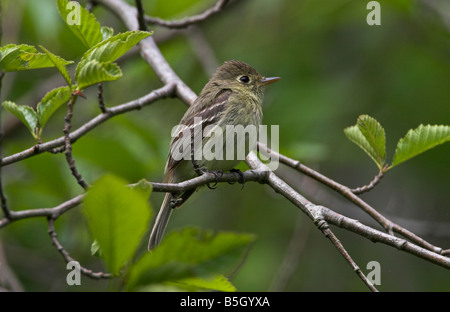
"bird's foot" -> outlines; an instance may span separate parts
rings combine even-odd
[[[237,181],[242,184],[242,188],[240,189],[243,189],[245,184],[245,179],[244,175],[242,171],[238,169],[231,169],[230,171],[231,173],[235,173],[239,174],[240,178],[240,181]],[[229,182],[229,184],[233,184],[236,182]]]
[[[218,170],[214,171],[205,171],[208,173],[212,173],[215,177],[215,183],[211,186],[209,183],[205,185],[210,189],[216,189],[216,186],[218,182],[218,179],[223,176],[223,171],[221,170]]]

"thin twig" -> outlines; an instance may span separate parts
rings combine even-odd
[[[193,24],[201,22],[207,19],[213,15],[218,13],[222,11],[222,10],[227,4],[230,0],[218,0],[214,6],[210,8],[203,12],[203,13],[182,19],[179,20],[169,21],[154,17],[145,16],[145,20],[147,23],[170,28],[184,28],[189,26]]]
[[[259,151],[267,155],[271,155],[278,159],[282,163],[303,173],[309,176],[336,191],[358,206],[380,224],[382,225],[389,234],[397,233],[407,238],[416,244],[439,254],[443,253],[441,248],[433,245],[417,235],[393,222],[385,217],[351,191],[351,189],[325,176],[293,159],[272,150],[260,142],[258,142],[258,147]]]
[[[140,98],[123,104],[108,108],[106,113],[98,115],[84,124],[76,130],[70,133],[69,136],[71,143],[73,143],[88,132],[112,117],[134,110],[140,109],[145,106],[151,104],[160,99],[172,96],[175,88],[175,84],[169,84],[155,90]],[[1,160],[1,166],[8,165],[36,155],[45,152],[50,151],[65,145],[65,138],[63,137],[37,145],[12,155],[5,157]]]
[[[358,195],[371,190],[372,189],[379,183],[384,176],[384,174],[383,170],[380,170],[380,171],[369,184],[364,186],[352,189],[350,190],[356,195]]]
[[[214,172],[202,172],[201,175],[185,181],[177,183],[160,183],[144,181],[144,183],[151,185],[153,192],[160,192],[179,193],[198,188],[199,187],[214,182],[222,183],[225,182],[229,183],[232,182],[238,182],[242,180],[243,176],[246,182],[252,181],[262,183],[265,181],[267,173],[266,171],[256,170],[248,170],[240,173],[232,172],[224,173],[221,175],[214,174]],[[129,186],[134,186],[138,184],[132,184]]]
[[[67,107],[67,113],[64,119],[65,121],[65,126],[63,131],[64,135],[65,157],[70,169],[72,174],[75,178],[78,184],[86,190],[89,186],[77,169],[72,154],[72,147],[70,138],[71,120],[73,112],[73,106],[77,98],[77,95],[73,94],[68,102]]]
[[[162,183],[143,181],[128,185],[131,187],[135,187],[143,183],[151,186],[153,192],[167,192],[177,194],[188,190],[195,189],[201,186],[214,182],[222,183],[237,182],[241,180],[242,178],[240,174],[233,172],[225,173],[217,178],[212,172],[206,172],[200,176],[177,183]],[[84,197],[83,193],[53,208],[38,208],[16,211],[11,211],[10,218],[6,218],[0,219],[0,228],[1,228],[15,221],[29,218],[40,217],[49,217],[56,219],[67,211],[80,205]],[[250,182],[250,181],[262,183],[265,181],[267,172],[255,170],[248,170],[242,173],[246,181]]]
[[[139,25],[139,30],[146,31],[147,31],[147,26],[146,22],[144,18],[145,14],[143,6],[141,0],[135,0],[136,6],[138,12],[137,17]]]
[[[323,219],[318,222],[315,222],[317,226],[322,232],[333,244],[352,268],[353,270],[372,292],[379,292],[374,286],[367,278],[358,266],[351,257],[340,241],[336,236],[331,230],[327,222]]]
[[[339,214],[328,208],[322,206],[322,213],[324,218],[328,223],[348,230],[362,236],[374,242],[379,242],[398,249],[399,250],[415,255],[428,261],[448,269],[450,269],[450,257],[445,256],[442,252],[438,253],[432,251],[421,247],[402,238],[396,237],[367,226],[358,221]]]
[[[97,96],[100,110],[102,113],[106,113],[107,110],[104,102],[103,93],[103,83],[99,83],[98,86]]]
[[[268,172],[266,183],[277,192],[281,194],[292,203],[299,208],[309,217],[313,220],[322,218],[329,223],[346,229],[358,234],[369,239],[374,242],[379,242],[420,257],[433,263],[449,269],[450,267],[450,258],[442,255],[441,252],[442,248],[435,247],[439,252],[423,248],[411,242],[377,230],[365,225],[355,220],[339,214],[328,208],[322,206],[318,206],[310,202],[272,172]],[[262,163],[252,151],[247,157],[246,161],[250,168],[257,170],[268,170],[267,166]]]
[[[84,197],[84,193],[64,202],[57,206],[52,208],[42,208],[25,210],[15,211],[11,211],[10,218],[6,218],[0,219],[0,228],[1,228],[15,221],[29,218],[40,217],[46,217],[46,218],[50,217],[55,219],[67,211],[79,205]]]
[[[63,257],[67,264],[68,263],[72,261],[75,261],[70,255],[64,248],[57,238],[57,234],[55,230],[54,221],[56,221],[52,218],[48,218],[48,233],[50,236],[52,243],[57,249]],[[113,277],[113,275],[109,273],[99,272],[95,272],[80,265],[80,272],[89,277],[95,279],[109,279]]]
[[[311,202],[297,192],[289,185],[281,179],[264,164],[259,159],[253,152],[250,152],[246,159],[246,161],[250,168],[257,170],[268,171],[266,182],[274,191],[281,194],[292,203],[303,211],[307,216],[313,220],[315,224],[322,232],[327,237],[328,237],[333,244],[341,253],[352,268],[367,286],[372,290],[364,274],[360,271],[356,270],[357,266],[356,265],[337,238],[331,232],[331,230],[325,230],[329,227],[322,213],[324,207],[316,205]]]
[[[196,100],[197,96],[173,70],[157,46],[151,35],[139,42],[138,46],[139,46],[141,52],[141,56],[152,68],[157,76],[164,85],[171,84],[175,84],[176,88],[175,90],[176,96],[186,104],[190,105]],[[96,0],[96,2],[102,5],[106,8],[110,10],[121,19],[129,30],[139,30],[139,24],[136,18],[137,14],[137,9],[123,1],[119,0]]]

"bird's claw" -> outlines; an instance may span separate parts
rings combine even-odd
[[[215,178],[215,182],[211,187],[210,183],[207,183],[206,186],[210,189],[216,189],[216,184],[217,186],[218,180],[221,176],[222,178],[223,172],[222,170],[218,170],[216,171],[206,171],[206,172],[214,174]]]
[[[231,169],[230,172],[233,173],[238,173],[240,177],[240,179],[239,183],[243,184],[242,185],[241,191],[244,187],[245,183],[245,179],[244,175],[242,171],[238,169]],[[236,182],[227,182],[230,184],[234,184]]]

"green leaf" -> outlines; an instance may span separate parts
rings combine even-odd
[[[126,186],[126,182],[119,178],[111,175],[106,175],[95,183],[88,191],[84,200],[84,210],[92,236],[97,241],[102,253],[104,261],[109,271],[116,275],[119,273],[122,266],[131,260],[140,242],[143,235],[146,231],[149,223],[151,213],[146,195],[143,192],[134,190]]]
[[[69,74],[65,66],[66,65],[66,61],[60,57],[56,55],[55,55],[46,49],[42,46],[39,46],[46,54],[61,74],[69,86],[71,86],[72,82]]]
[[[210,231],[200,232],[198,229],[188,228],[181,231],[170,233],[155,250],[149,253],[144,254],[130,269],[128,273],[128,285],[129,289],[133,289],[154,283],[160,283],[168,281],[181,280],[194,277],[211,277],[212,274],[221,274],[229,271],[238,263],[241,258],[243,253],[254,239],[253,235],[223,232],[214,234]]]
[[[71,31],[80,39],[87,48],[91,47],[103,40],[103,38],[100,25],[95,16],[77,2],[64,0],[57,0],[57,4],[59,12],[64,21],[68,26]]]
[[[226,292],[235,292],[236,288],[232,285],[226,277],[222,275],[212,275],[211,277],[201,278],[195,277],[183,279],[168,283],[169,285],[173,285],[186,290],[187,291],[201,291],[210,290]]]
[[[132,189],[139,190],[145,193],[149,193],[149,196],[152,190],[152,185],[145,179],[141,179],[135,184],[130,186]]]
[[[45,125],[52,114],[63,104],[68,102],[71,96],[71,89],[67,86],[63,86],[65,87],[60,87],[52,90],[47,93],[37,105],[36,109],[40,127],[41,131]]]
[[[98,243],[95,239],[91,245],[91,255],[101,258],[102,258],[102,252]]]
[[[372,159],[376,164],[381,171],[384,165],[386,156],[385,151],[385,132],[382,126],[373,118],[367,115],[361,115],[358,119],[356,125],[345,129],[344,132],[348,138],[366,152]]]
[[[102,82],[116,80],[122,76],[122,73],[118,65],[111,63],[124,54],[142,39],[150,35],[150,32],[136,31],[128,31],[130,32],[120,33],[99,43],[85,52],[77,67],[75,75],[75,79],[79,85],[79,89],[83,89],[91,85]]]
[[[9,101],[4,101],[2,104],[4,108],[13,114],[23,122],[27,127],[33,136],[34,138],[38,139],[38,120],[37,115],[33,108],[23,105],[18,105],[13,102]]]
[[[0,66],[2,70],[7,72],[14,71],[26,70],[50,67],[54,67],[55,65],[53,61],[49,57],[46,53],[39,53],[35,47],[28,45],[24,44],[18,45],[12,44],[0,47]],[[71,64],[73,62],[65,60],[57,56],[55,56],[60,64],[65,65]]]
[[[84,89],[92,85],[107,81],[113,81],[118,79],[122,76],[122,72],[120,68],[114,63],[106,62],[100,62],[97,60],[91,60],[85,63],[84,63],[82,67],[79,66],[77,69],[77,73],[75,77],[77,83],[80,90]]]
[[[376,159],[376,163],[382,166],[384,165],[386,155],[385,152],[385,146],[386,142],[385,133],[384,129],[378,121],[371,117],[367,115],[361,115],[357,121],[357,125],[359,129],[370,145],[373,149],[374,153],[373,157]]]
[[[113,28],[105,26],[102,26],[101,29],[102,36],[103,40],[105,40],[113,36],[114,35],[114,31]]]
[[[446,125],[420,125],[418,128],[409,130],[405,137],[399,140],[394,156],[393,163],[390,168],[391,168],[401,163],[438,145],[450,141],[450,126]]]
[[[127,31],[129,32],[120,33],[107,39],[102,41],[85,52],[82,58],[81,63],[94,59],[100,62],[113,62],[126,53],[140,41],[145,38],[151,35],[151,32],[141,31]]]

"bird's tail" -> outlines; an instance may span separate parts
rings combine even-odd
[[[148,246],[148,250],[151,250],[158,246],[162,239],[164,232],[166,228],[173,209],[170,202],[173,196],[170,193],[166,193],[165,197],[158,214],[155,221],[150,237]]]

